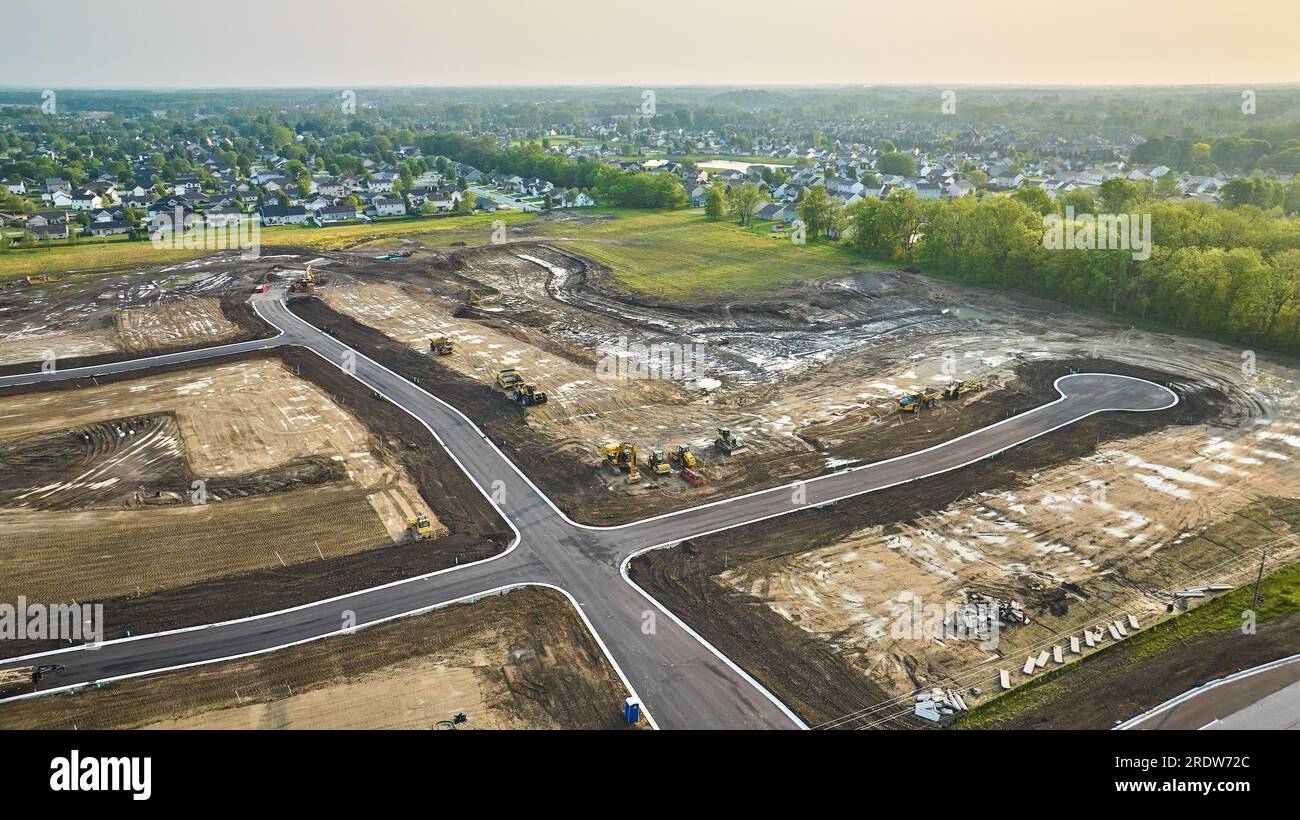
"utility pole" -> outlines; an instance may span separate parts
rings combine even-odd
[[[1267,549],[1263,549],[1261,553],[1260,565],[1251,606],[1254,611],[1262,602],[1260,595],[1260,590],[1265,562],[1268,555]]]

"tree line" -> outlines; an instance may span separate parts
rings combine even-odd
[[[1011,289],[1077,306],[1158,321],[1189,332],[1209,334],[1249,345],[1300,354],[1300,219],[1249,205],[1229,210],[1202,202],[1121,203],[1113,212],[1131,208],[1135,213],[1151,215],[1151,257],[1137,260],[1130,249],[1049,249],[1044,242],[1044,212],[1015,196],[960,197],[949,200],[922,200],[908,190],[896,190],[883,200],[867,199],[854,203],[837,215],[845,243],[864,255],[949,275],[968,282]],[[1073,201],[1083,204],[1086,192]]]

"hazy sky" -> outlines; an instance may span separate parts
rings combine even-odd
[[[872,0],[372,0],[233,0],[177,4],[76,0],[46,3],[6,0],[0,86],[75,87],[476,85],[833,84],[1255,84],[1300,81],[1300,14],[1295,0]]]

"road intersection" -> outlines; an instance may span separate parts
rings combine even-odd
[[[1109,411],[1153,412],[1173,407],[1179,399],[1169,389],[1144,380],[1108,374],[1072,374],[1057,380],[1060,399],[925,450],[811,479],[614,527],[591,527],[570,520],[459,410],[292,314],[278,292],[254,297],[256,313],[281,332],[273,338],[73,370],[0,377],[0,388],[145,369],[284,345],[302,346],[343,370],[423,423],[515,531],[513,546],[493,558],[293,608],[244,619],[105,642],[95,648],[81,646],[1,661],[0,667],[31,663],[60,664],[64,669],[43,679],[40,694],[270,651],[519,586],[545,584],[567,594],[626,685],[642,703],[650,721],[661,728],[805,728],[803,723],[772,694],[630,581],[626,564],[641,552],[958,469],[1098,413]]]

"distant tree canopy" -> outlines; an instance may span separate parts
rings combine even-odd
[[[865,199],[846,208],[844,242],[872,258],[910,262],[975,283],[1012,289],[1074,305],[1157,320],[1187,331],[1209,334],[1293,354],[1300,353],[1300,219],[1246,203],[1228,211],[1203,202],[1143,202],[1131,206],[1151,217],[1151,254],[1147,260],[1134,259],[1131,249],[1051,250],[1044,246],[1044,219],[1039,209],[1015,196],[964,197],[926,202],[907,190],[894,190],[885,200]],[[1059,208],[1072,203],[1078,215],[1086,200],[1076,192],[1056,202]]]
[[[630,172],[584,157],[574,159],[545,153],[537,143],[525,143],[501,149],[492,136],[473,137],[457,134],[429,134],[417,139],[423,153],[444,156],[484,171],[508,173],[547,180],[563,188],[575,188],[591,191],[601,203],[621,207],[646,208],[675,208],[683,206],[687,201],[686,192],[679,178],[672,174],[652,174],[644,172]]]
[[[910,154],[895,151],[891,151],[880,155],[876,161],[876,168],[880,173],[904,176],[913,176],[916,172],[916,162],[914,157]]]

